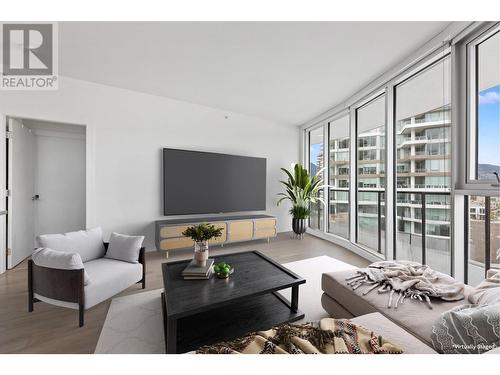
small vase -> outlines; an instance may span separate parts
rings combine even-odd
[[[202,241],[198,242],[195,242],[194,247],[194,258],[198,266],[202,267],[206,266],[206,264],[208,257],[208,241]]]

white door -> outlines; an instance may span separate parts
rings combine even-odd
[[[38,134],[35,129],[36,147],[36,167],[35,190],[39,198],[35,203],[35,234],[62,233],[85,229],[85,205],[86,201],[85,164],[85,134],[79,134],[59,132]]]
[[[6,205],[6,171],[7,167],[6,158],[6,128],[7,124],[6,117],[0,114],[0,274],[6,271],[6,220],[7,216]]]
[[[34,207],[35,163],[35,138],[30,129],[24,127],[21,121],[14,119],[9,119],[8,124],[9,131],[8,148],[8,188],[10,192],[8,199],[8,235],[7,246],[11,250],[8,258],[8,269],[12,268],[32,254],[35,246],[34,221]]]

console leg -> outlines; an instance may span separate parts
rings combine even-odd
[[[165,258],[168,259],[169,257],[169,252],[167,251],[165,251]]]

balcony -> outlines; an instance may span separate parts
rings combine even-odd
[[[433,121],[428,121],[422,120],[422,122],[418,122],[407,124],[405,124],[399,128],[398,134],[405,134],[413,129],[428,128],[433,128],[437,127],[450,126],[451,124],[451,120],[449,119],[445,119],[441,120]]]

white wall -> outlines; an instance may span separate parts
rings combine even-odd
[[[20,117],[87,125],[87,225],[102,225],[106,236],[112,231],[145,234],[148,248],[154,247],[154,228],[153,221],[162,218],[161,189],[161,147],[172,147],[229,153],[267,158],[267,213],[278,216],[278,231],[290,231],[290,218],[287,213],[288,206],[275,207],[275,194],[281,190],[279,180],[283,178],[280,167],[288,167],[299,159],[299,132],[297,128],[257,118],[188,103],[68,78],[60,76],[59,89],[55,91],[0,91],[0,113]]]
[[[85,227],[85,135],[60,132],[45,132],[35,128],[36,157],[35,174],[35,193],[40,195],[40,199],[35,202],[35,235],[53,233],[58,233],[78,230]]]

